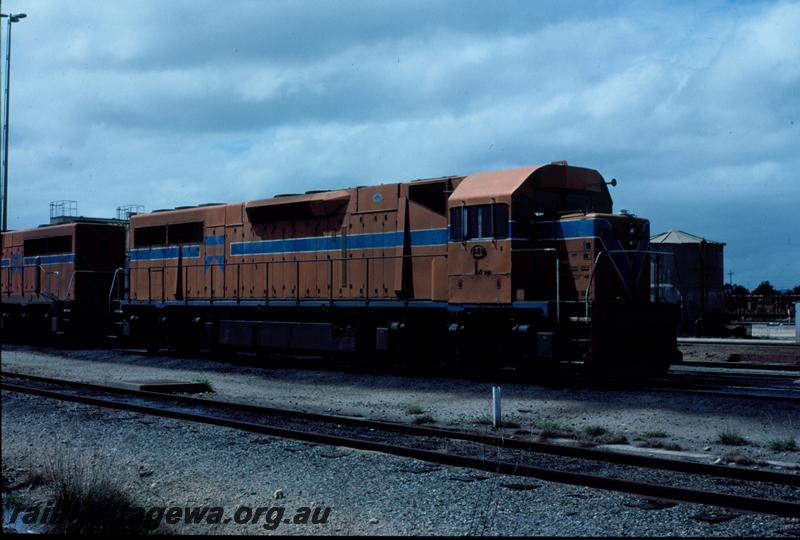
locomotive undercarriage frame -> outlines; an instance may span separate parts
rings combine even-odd
[[[108,315],[105,309],[95,304],[75,301],[40,301],[36,302],[3,302],[0,312],[0,332],[4,339],[21,339],[35,341],[45,341],[54,337],[60,336],[79,343],[88,340],[105,338],[108,333]]]
[[[555,361],[558,351],[555,327],[540,310],[524,310],[499,307],[453,310],[445,308],[266,308],[262,306],[191,306],[126,304],[122,308],[118,329],[123,338],[154,351],[161,347],[196,349],[221,347],[242,350],[321,353],[363,356],[366,363],[377,360],[426,365],[441,363],[453,364],[469,369],[494,368],[508,365],[525,368]]]
[[[120,334],[152,349],[171,347],[190,349],[223,347],[235,349],[356,355],[371,363],[379,359],[411,364],[453,364],[469,370],[513,366],[526,373],[551,368],[563,361],[581,363],[594,373],[637,377],[663,374],[680,357],[674,332],[670,331],[677,315],[674,306],[661,303],[594,303],[588,317],[582,317],[583,302],[562,302],[559,311],[552,302],[541,309],[526,309],[503,306],[443,307],[276,307],[260,305],[201,306],[157,304],[124,304]]]

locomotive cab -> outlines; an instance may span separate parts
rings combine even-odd
[[[619,367],[618,372],[654,373],[665,370],[677,354],[672,306],[649,303],[649,221],[627,213],[613,214],[611,197],[603,177],[595,170],[573,167],[560,162],[540,167],[476,174],[465,178],[450,197],[448,258],[449,302],[464,307],[491,304],[507,306],[510,310],[511,339],[516,341],[519,328],[526,329],[521,347],[534,349],[525,361],[540,362],[544,359],[581,360],[588,366]],[[553,335],[544,355],[541,346],[548,333]]]

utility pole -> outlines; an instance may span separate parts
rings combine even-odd
[[[0,198],[2,198],[2,205],[0,205],[0,231],[6,231],[6,214],[7,210],[6,191],[5,187],[6,183],[5,175],[0,170]],[[0,88],[2,88],[3,78],[2,61],[0,61]],[[0,24],[0,59],[2,56],[2,24]],[[2,103],[0,100],[0,126],[2,126]],[[4,135],[0,135],[0,150],[2,147]],[[0,0],[0,13],[2,13],[2,0]],[[0,151],[0,161],[2,160],[1,149]]]
[[[3,142],[3,165],[2,169],[3,175],[3,204],[2,227],[3,232],[7,230],[8,212],[8,172],[9,150],[9,113],[10,77],[11,32],[12,24],[24,19],[27,15],[23,13],[13,14],[4,14],[0,13],[0,18],[8,18],[6,54],[4,119]]]

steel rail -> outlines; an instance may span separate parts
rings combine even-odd
[[[651,380],[655,382],[663,382],[678,385],[684,384],[689,385],[700,385],[724,388],[762,390],[790,390],[800,395],[800,391],[795,382],[800,380],[800,374],[791,372],[783,373],[768,372],[760,373],[743,372],[739,371],[718,372],[702,370],[688,369],[684,370],[673,370],[665,377]]]
[[[773,401],[796,403],[800,403],[800,396],[774,395],[745,393],[725,392],[727,391],[698,388],[672,387],[645,387],[640,390],[670,393],[680,393],[698,395],[706,395],[720,397],[725,397],[739,399],[747,399]]]
[[[709,368],[737,370],[752,370],[796,372],[800,371],[800,364],[758,363],[751,362],[747,363],[741,362],[722,362],[681,360],[683,361],[671,363],[671,367],[686,367]],[[714,373],[709,371],[708,373]]]
[[[489,472],[535,478],[542,480],[651,497],[656,497],[676,502],[684,502],[716,506],[738,511],[751,512],[789,517],[800,517],[800,503],[728,494],[625,480],[572,472],[560,471],[538,467],[431,451],[390,444],[288,429],[218,417],[128,403],[124,403],[4,383],[0,383],[0,389],[105,408],[236,429],[242,431],[313,443],[372,451],[445,465],[469,468]]]
[[[794,348],[800,349],[800,342],[793,339],[773,338],[707,338],[685,337],[678,337],[677,341],[679,345],[721,345],[744,346],[756,347],[767,346]]]
[[[167,400],[188,405],[227,409],[235,411],[322,422],[420,436],[433,437],[477,443],[497,447],[589,460],[691,474],[758,482],[763,482],[800,487],[800,475],[745,468],[733,468],[726,466],[662,458],[556,444],[499,437],[480,433],[459,431],[335,415],[330,415],[241,403],[208,399],[100,385],[4,371],[0,371],[1,377],[14,377],[31,381],[108,393],[124,394],[139,398]]]
[[[788,395],[784,394],[774,395],[763,393],[741,392],[729,392],[722,389],[727,388],[761,391],[782,392],[798,392],[793,388],[777,388],[744,386],[718,385],[675,381],[667,383],[662,386],[651,386],[641,387],[640,390],[645,391],[653,391],[665,393],[680,393],[700,395],[706,395],[739,399],[746,399],[795,403],[800,403],[800,394],[796,395]]]

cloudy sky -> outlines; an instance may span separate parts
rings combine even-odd
[[[800,285],[800,2],[627,2],[370,0],[366,2],[145,0],[118,2],[43,0],[3,0],[2,11],[29,14],[13,28],[9,227],[22,228],[46,222],[50,200],[77,199],[81,215],[112,216],[119,204],[143,204],[147,210],[198,203],[263,198],[278,193],[396,181],[568,160],[620,180],[612,192],[616,210],[624,208],[650,219],[653,233],[676,228],[726,243],[726,271],[749,288],[766,278],[780,287]]]

